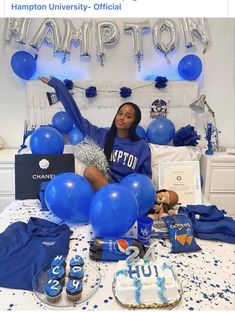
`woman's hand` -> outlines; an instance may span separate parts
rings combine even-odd
[[[49,84],[47,83],[51,80],[49,78],[43,77],[38,77],[39,80],[46,84]]]

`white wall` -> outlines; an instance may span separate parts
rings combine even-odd
[[[53,49],[45,44],[40,48],[37,63],[37,72],[34,78],[40,75],[48,76],[53,75],[63,79],[82,80],[141,80],[148,76],[155,77],[159,75],[165,76],[170,80],[180,80],[177,70],[178,63],[185,54],[193,53],[199,56],[203,64],[203,71],[198,80],[200,93],[205,93],[209,104],[215,112],[218,128],[221,132],[220,137],[220,144],[229,147],[234,147],[234,111],[235,101],[234,90],[235,86],[234,71],[234,64],[235,19],[215,19],[207,19],[211,43],[207,52],[203,54],[203,48],[200,42],[196,41],[196,47],[189,49],[185,48],[180,19],[174,19],[178,27],[179,41],[174,51],[169,54],[170,65],[162,54],[153,48],[151,32],[143,36],[144,56],[139,72],[133,56],[133,45],[131,35],[123,33],[123,26],[125,22],[133,21],[138,22],[145,19],[114,19],[120,28],[120,42],[113,48],[105,51],[105,63],[103,68],[96,59],[96,49],[95,28],[93,19],[91,51],[91,61],[84,60],[79,57],[79,48],[72,47],[71,54],[67,61],[63,64],[61,55],[53,55]],[[22,142],[24,121],[27,117],[26,81],[22,80],[13,73],[10,63],[11,55],[19,50],[34,51],[28,44],[23,46],[14,42],[7,44],[3,39],[3,34],[5,19],[0,19],[0,62],[1,66],[0,83],[0,135],[5,142],[5,147],[18,147]],[[27,43],[32,39],[43,19],[31,19]],[[84,19],[71,19],[77,28],[81,25]],[[58,19],[58,24],[63,27],[62,19]],[[152,27],[156,19],[149,19]],[[94,123],[96,118],[100,118],[98,111],[93,121]]]

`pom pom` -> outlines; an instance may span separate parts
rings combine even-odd
[[[200,140],[201,137],[197,133],[194,129],[194,127],[190,125],[186,125],[188,126],[182,127],[177,131],[176,132],[173,138],[173,145],[176,146],[194,146],[198,145],[198,141],[196,140]]]
[[[109,165],[106,157],[101,148],[94,143],[88,143],[84,141],[83,141],[76,146],[74,152],[75,157],[85,165],[88,166],[94,166],[98,169],[99,169],[106,179],[109,179],[110,175],[109,174],[110,170],[109,169]]]
[[[70,80],[66,79],[63,81],[65,85],[68,90],[73,90],[73,88],[74,86],[72,81]]]
[[[97,90],[95,86],[91,86],[89,87],[85,90],[85,94],[87,98],[91,98],[96,96],[97,94]]]
[[[155,80],[156,84],[155,82],[155,87],[159,89],[161,88],[165,88],[167,85],[168,79],[166,77],[158,76],[157,76]]]
[[[132,92],[132,90],[131,89],[126,87],[122,87],[121,89],[120,87],[120,95],[121,97],[126,98],[130,96],[131,96]]]

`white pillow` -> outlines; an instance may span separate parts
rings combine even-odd
[[[153,144],[149,144],[151,150],[151,154],[152,160],[151,158],[152,168],[152,179],[157,189],[158,189],[158,165],[160,162],[181,161],[191,161],[200,160],[201,155],[201,151],[199,148],[192,146],[178,146],[180,147],[161,145]]]

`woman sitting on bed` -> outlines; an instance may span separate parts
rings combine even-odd
[[[66,87],[63,82],[53,77],[51,80],[44,77],[38,78],[43,82],[54,88],[58,98],[60,100],[68,114],[73,121],[75,125],[84,135],[92,139],[104,152],[109,164],[110,170],[110,178],[108,179],[94,166],[88,166],[84,172],[84,177],[90,182],[95,192],[103,186],[111,182],[119,182],[126,176],[135,172],[143,174],[151,178],[152,174],[151,165],[151,152],[148,144],[145,140],[140,138],[136,133],[136,128],[141,119],[141,112],[138,106],[131,102],[126,102],[120,106],[115,116],[110,129],[97,127],[81,116],[81,114],[72,96]]]

